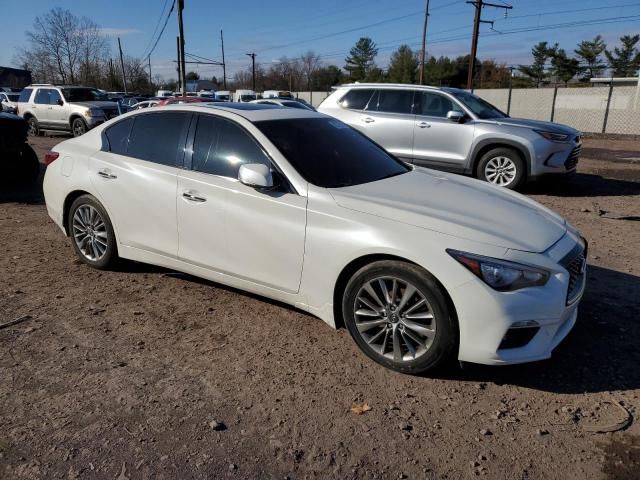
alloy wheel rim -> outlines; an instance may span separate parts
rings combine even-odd
[[[107,250],[108,244],[108,240],[106,226],[102,217],[98,211],[92,205],[82,205],[75,210],[72,223],[74,240],[78,248],[84,257],[94,262],[98,261],[103,258]]]
[[[34,136],[37,134],[37,127],[34,121],[30,121],[29,123],[28,121],[28,131],[29,135]]]
[[[79,122],[77,120],[74,124],[74,135],[76,136],[80,136],[84,134],[85,133],[85,129],[83,125]]]
[[[355,325],[359,335],[374,352],[381,356],[399,363],[413,361],[425,354],[431,348],[436,332],[436,320],[431,307],[425,296],[412,284],[396,277],[386,276],[373,279],[362,286],[356,297],[354,308]]]
[[[488,161],[485,167],[485,178],[491,183],[501,186],[506,186],[510,184],[515,180],[517,172],[517,168],[514,162],[510,158],[502,156],[492,158]]]

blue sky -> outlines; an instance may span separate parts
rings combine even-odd
[[[350,48],[360,36],[370,36],[379,46],[378,64],[385,68],[392,50],[403,42],[419,50],[424,0],[329,0],[314,2],[288,0],[225,2],[210,0],[185,0],[184,22],[187,53],[220,60],[220,29],[224,30],[228,76],[251,65],[246,52],[257,52],[256,62],[266,66],[285,55],[293,58],[311,49],[321,55],[324,63],[342,66]],[[529,63],[531,46],[539,41],[557,42],[570,53],[578,41],[601,34],[612,48],[620,35],[640,33],[640,1],[622,0],[512,0],[513,8],[505,19],[503,10],[484,8],[483,19],[495,20],[494,31],[482,24],[478,53],[480,59],[492,58],[508,64]],[[163,24],[173,0],[32,0],[20,5],[13,0],[0,0],[3,14],[0,36],[0,65],[12,65],[17,49],[27,44],[25,33],[31,26],[35,17],[56,6],[69,9],[77,16],[87,16],[100,25],[112,43],[114,58],[117,51],[116,37],[120,36],[126,54],[140,57],[146,53]],[[431,0],[427,45],[428,54],[456,56],[468,54],[474,9],[463,0]],[[153,73],[175,78],[174,60],[176,47],[177,20],[175,10],[151,58]],[[213,66],[193,66],[203,77],[221,76],[221,68]]]

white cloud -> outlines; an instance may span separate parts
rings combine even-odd
[[[115,28],[105,27],[101,27],[103,28],[99,28],[99,34],[103,36],[113,37],[120,36],[125,36],[133,34],[141,33],[141,31],[137,29]]]

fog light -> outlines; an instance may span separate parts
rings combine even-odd
[[[507,349],[520,348],[525,346],[533,339],[540,329],[540,327],[537,322],[529,320],[527,321],[515,322],[511,328],[506,332],[500,344],[499,349]]]

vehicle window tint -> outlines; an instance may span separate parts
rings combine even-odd
[[[354,89],[349,91],[346,95],[342,97],[340,101],[340,105],[345,108],[359,110],[364,110],[372,96],[375,90],[371,89]]]
[[[133,122],[133,118],[128,118],[114,124],[114,125],[108,128],[105,132],[109,145],[109,151],[113,153],[124,155],[127,151],[129,136]]]
[[[35,103],[38,104],[49,104],[49,89],[38,89],[36,93],[35,99]]]
[[[190,115],[178,112],[162,112],[145,114],[134,117],[134,123],[130,133],[127,154],[133,157],[169,166],[176,166],[184,153],[184,141]]]
[[[33,90],[28,88],[26,88],[20,93],[19,102],[24,103],[28,102],[30,98],[31,94]]]
[[[429,92],[422,92],[421,99],[419,103],[419,109],[418,113],[423,115],[446,118],[447,113],[452,110],[457,111],[462,111],[460,107],[448,98],[442,95]]]
[[[53,105],[57,104],[58,100],[62,100],[62,98],[60,94],[57,90],[49,90],[49,104]]]
[[[230,121],[209,115],[200,115],[194,142],[192,161],[192,169],[205,173],[233,178],[237,178],[239,169],[242,164],[253,163],[260,163],[271,167],[271,162],[256,141],[241,127]]]
[[[409,114],[412,112],[413,96],[413,91],[401,90],[380,90],[377,101],[377,111],[392,113],[404,113]],[[375,110],[370,104],[368,110]]]

